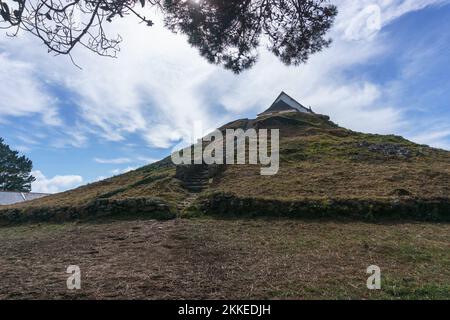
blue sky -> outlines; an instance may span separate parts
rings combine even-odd
[[[135,168],[166,156],[177,142],[191,133],[194,124],[201,122],[205,131],[236,118],[251,117],[269,106],[282,89],[317,112],[330,115],[335,122],[350,129],[367,132],[400,134],[414,141],[450,150],[450,3],[442,0],[398,0],[362,1],[336,0],[340,13],[330,35],[335,40],[330,48],[312,57],[308,64],[297,67],[286,67],[262,48],[258,64],[254,68],[238,76],[206,62],[186,42],[184,37],[172,34],[157,24],[151,28],[142,27],[126,19],[113,24],[111,32],[119,32],[125,39],[117,59],[102,58],[78,49],[73,56],[83,70],[76,69],[66,57],[52,57],[37,40],[24,35],[12,40],[1,34],[0,39],[0,98],[0,134],[6,142],[32,159],[37,180],[32,191],[57,192]]]

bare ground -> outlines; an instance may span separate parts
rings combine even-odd
[[[286,219],[254,220],[178,219],[170,221],[113,221],[101,223],[87,223],[47,224],[0,228],[0,299],[11,299],[193,299],[325,299],[395,299],[399,298],[426,299],[450,299],[450,225],[418,223],[376,224],[357,222],[303,221]],[[366,267],[377,264],[382,269],[382,291],[371,291],[366,288]],[[79,264],[82,275],[81,290],[69,291],[66,286],[66,267]]]

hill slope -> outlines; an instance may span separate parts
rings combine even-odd
[[[192,193],[183,182],[183,177],[169,158],[128,173],[38,200],[4,208],[0,213],[0,221],[9,222],[76,219],[94,216],[122,214],[134,214],[169,218],[184,212],[232,214],[310,216],[331,216],[342,215],[366,218],[389,216],[428,219],[450,219],[450,152],[416,144],[398,136],[365,134],[351,131],[336,125],[325,116],[299,113],[263,117],[254,120],[242,119],[228,124],[219,129],[234,128],[276,128],[280,129],[280,170],[275,176],[260,176],[260,165],[227,165],[219,170],[210,170],[209,183],[201,193]],[[181,207],[182,201],[188,201]]]

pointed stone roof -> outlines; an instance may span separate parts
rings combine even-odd
[[[288,95],[283,91],[266,111],[265,111],[257,116],[259,116],[267,114],[271,114],[281,112],[288,112],[292,111],[294,112],[313,113],[311,109],[305,107],[294,99]]]

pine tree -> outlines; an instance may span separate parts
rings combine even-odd
[[[31,183],[36,180],[30,173],[32,169],[32,161],[24,156],[20,156],[18,151],[11,150],[9,146],[5,144],[3,139],[0,137],[0,190],[2,191],[31,192]]]

